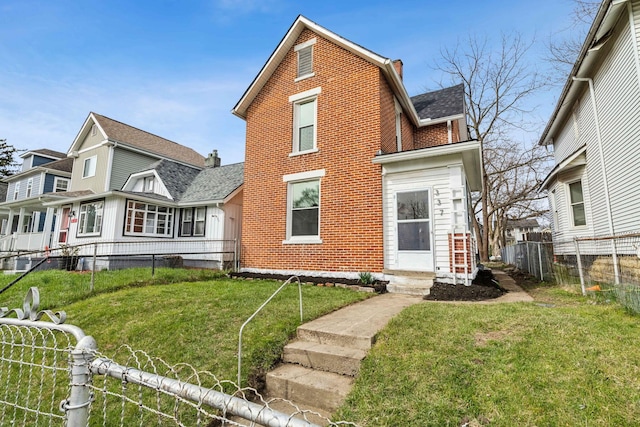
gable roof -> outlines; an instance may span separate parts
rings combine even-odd
[[[626,2],[604,0],[600,6],[583,44],[581,50],[564,86],[555,108],[539,140],[539,145],[545,145],[552,144],[554,136],[564,119],[571,111],[576,100],[584,87],[584,81],[579,81],[593,77],[591,73],[599,58],[607,54],[608,49],[601,49],[610,38],[620,16],[626,9]]]
[[[458,116],[465,113],[464,100],[464,84],[454,86],[422,94],[411,97],[412,102],[420,119],[423,120],[431,120],[454,116]]]
[[[218,200],[222,201],[231,194],[243,184],[244,174],[244,163],[238,163],[212,168],[205,168],[198,174],[180,200],[180,202],[196,202],[212,200]]]
[[[200,173],[201,169],[192,167],[178,163],[163,159],[151,165],[147,170],[154,169],[158,176],[162,181],[174,200],[178,201],[199,173]]]
[[[194,150],[188,147],[131,126],[96,113],[91,112],[85,121],[80,131],[73,142],[68,154],[78,149],[84,137],[90,130],[92,122],[96,123],[104,137],[110,141],[137,149],[165,158],[185,163],[199,167],[203,167],[205,158]]]
[[[245,120],[248,108],[267,82],[287,53],[291,49],[302,32],[307,29],[343,48],[361,58],[379,67],[386,78],[392,90],[414,124],[420,126],[429,123],[422,123],[407,93],[401,78],[395,68],[392,60],[379,55],[332,32],[303,16],[299,15],[260,71],[232,110],[233,114]]]

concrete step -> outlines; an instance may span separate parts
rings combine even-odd
[[[292,364],[283,364],[267,374],[266,379],[267,394],[295,402],[298,405],[311,405],[332,414],[342,403],[351,389],[354,379],[350,377],[328,372],[319,371]]]
[[[307,341],[298,340],[287,344],[284,349],[283,359],[285,362],[297,364],[314,369],[328,372],[332,372],[343,375],[354,376],[359,372],[360,363],[366,356],[367,352],[363,350],[338,346],[323,344]]]
[[[297,328],[297,336],[300,340],[307,341],[319,344],[363,350],[369,350],[375,342],[375,335],[367,334],[359,335],[353,332],[341,333],[326,330],[316,329],[311,325],[303,325]]]
[[[424,296],[429,295],[431,287],[433,286],[432,281],[429,285],[421,284],[387,284],[387,290],[389,293],[409,295],[418,296]]]

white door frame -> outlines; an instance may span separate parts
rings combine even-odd
[[[393,218],[395,234],[394,238],[395,254],[395,268],[399,270],[424,271],[430,272],[435,271],[434,262],[434,247],[433,190],[431,186],[408,186],[400,185],[399,188],[393,190],[394,210]],[[398,194],[407,193],[414,193],[416,192],[427,192],[428,214],[428,218],[423,222],[428,222],[429,236],[429,250],[399,250],[399,236],[398,203]]]

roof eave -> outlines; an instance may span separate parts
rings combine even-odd
[[[574,102],[583,89],[580,83],[573,79],[588,77],[595,64],[602,54],[598,42],[614,28],[622,11],[628,0],[605,0],[600,7],[584,42],[579,55],[567,79],[555,108],[537,144],[542,145],[553,144],[554,137],[566,116],[570,112]]]

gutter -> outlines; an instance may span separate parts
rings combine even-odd
[[[587,73],[598,58],[598,53],[600,49],[606,42],[610,36],[620,15],[624,5],[629,0],[605,0],[602,4],[586,37],[577,59],[570,73],[564,86],[555,108],[539,140],[538,145],[546,145],[553,144],[553,140],[555,133],[567,110],[573,106],[573,101],[578,94],[579,88],[574,83],[573,77],[585,78]]]

